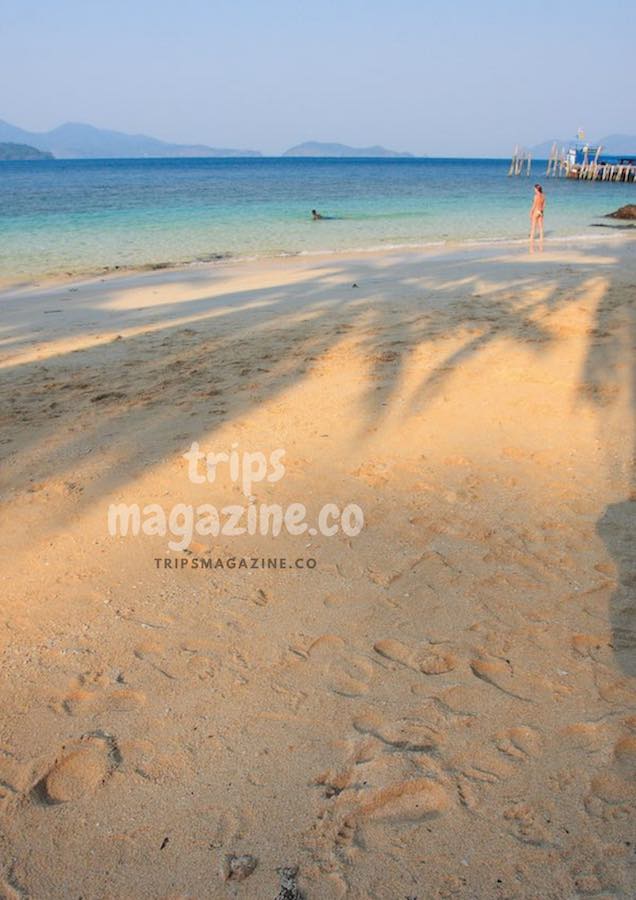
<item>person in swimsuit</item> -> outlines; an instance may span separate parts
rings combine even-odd
[[[533,247],[536,230],[539,234],[540,246],[543,247],[544,229],[544,220],[545,198],[541,184],[535,184],[534,189],[534,196],[530,214],[531,225],[530,234],[530,241]]]
[[[324,218],[316,209],[312,209],[311,214],[312,214],[312,218],[314,221],[323,219]]]

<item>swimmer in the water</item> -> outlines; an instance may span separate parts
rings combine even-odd
[[[316,209],[312,209],[311,213],[312,215],[312,219],[315,221],[320,220],[324,218],[320,213],[318,213]]]

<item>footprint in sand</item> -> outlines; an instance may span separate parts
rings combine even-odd
[[[150,782],[160,785],[176,782],[183,783],[192,777],[193,770],[191,757],[186,753],[177,749],[172,750],[168,749],[159,750],[149,741],[133,741],[123,742],[121,746],[122,760],[122,772],[127,773],[133,773]]]
[[[88,735],[71,745],[65,746],[58,757],[32,788],[31,795],[35,802],[46,805],[51,805],[80,800],[91,795],[106,782],[112,773],[121,764],[121,757],[115,739],[107,735]]]
[[[406,645],[399,641],[391,639],[379,640],[374,645],[374,650],[383,657],[413,670],[428,675],[444,674],[454,670],[458,664],[458,658],[451,652],[444,652],[434,649],[427,649],[418,653]]]
[[[134,654],[137,659],[141,660],[153,669],[170,680],[178,680],[184,678],[206,680],[215,676],[217,666],[213,654],[217,645],[212,642],[201,640],[184,641],[179,647],[167,647],[161,642],[157,640],[148,640],[138,645],[134,650]]]
[[[443,723],[438,716],[434,723],[415,716],[386,721],[379,715],[372,713],[355,717],[353,723],[354,727],[359,733],[373,735],[385,744],[397,749],[407,751],[428,751],[437,749],[444,742],[445,734],[440,727]]]
[[[254,814],[251,808],[247,806],[240,807],[221,811],[215,827],[211,833],[210,847],[219,861],[220,867],[225,880],[241,881],[236,875],[237,865],[233,866],[228,864],[232,858],[236,859],[236,845],[242,843],[252,830],[254,822]],[[246,862],[246,878],[257,866],[252,867]],[[249,857],[257,862],[255,857]]]
[[[466,684],[455,684],[441,691],[435,698],[436,703],[448,714],[464,719],[473,719],[479,716],[483,709],[483,697],[482,690],[476,682]]]
[[[347,816],[346,823],[351,824],[366,820],[380,820],[390,822],[416,822],[439,815],[449,807],[449,801],[447,793],[441,785],[427,777],[399,782],[368,793],[357,808]]]
[[[612,740],[612,733],[606,722],[575,722],[567,725],[560,732],[561,739],[569,749],[578,750],[593,754],[606,749]]]
[[[329,690],[337,694],[348,697],[357,697],[369,691],[369,683],[374,673],[373,666],[369,660],[353,651],[342,638],[332,635],[323,635],[312,643],[308,651],[308,662],[317,670],[319,681]]]
[[[419,659],[417,664],[420,672],[427,675],[435,675],[444,674],[454,670],[457,667],[458,661],[457,657],[451,653],[444,653],[432,652],[425,655]]]
[[[611,640],[609,635],[576,633],[571,637],[571,645],[574,652],[580,656],[584,657],[588,657],[598,662],[606,663],[611,660],[612,651],[610,645]]]
[[[497,688],[504,693],[514,698],[527,702],[533,702],[539,686],[538,682],[534,683],[527,676],[517,673],[509,661],[493,657],[484,657],[471,660],[470,665],[473,674],[481,680]]]
[[[427,722],[414,715],[393,720],[384,718],[373,710],[356,717],[353,721],[354,730],[362,737],[352,738],[343,748],[345,754],[341,765],[320,775],[315,783],[324,786],[327,803],[312,834],[312,839],[320,856],[328,857],[334,850],[346,861],[351,861],[358,848],[364,846],[362,829],[379,821],[394,826],[423,821],[441,815],[449,808],[451,801],[446,785],[449,781],[440,763],[436,760],[437,748],[445,738],[439,722]]]
[[[619,738],[614,747],[614,757],[621,770],[631,775],[636,774],[636,734],[629,734]]]
[[[529,758],[538,756],[542,749],[542,739],[540,734],[536,729],[523,725],[510,727],[511,728],[497,736],[495,743],[499,750],[514,759],[525,762]]]
[[[612,672],[603,669],[594,673],[594,679],[599,697],[609,704],[627,709],[633,707],[634,695],[633,687],[629,679],[614,676]]]
[[[628,773],[617,771],[612,767],[600,772],[592,778],[589,792],[584,799],[584,804],[587,814],[608,821],[615,819],[623,819],[632,815],[636,805],[636,784],[632,776]]]
[[[539,846],[554,846],[555,842],[548,826],[552,819],[551,815],[546,812],[540,812],[529,804],[521,802],[508,807],[504,812],[504,818],[509,824],[509,831],[519,842]]]
[[[411,763],[402,753],[384,752],[381,756],[353,765],[342,788],[335,787],[326,793],[328,804],[322,811],[316,828],[312,834],[312,841],[319,857],[330,858],[334,850],[344,861],[350,861],[358,848],[364,846],[363,830],[367,827],[381,822],[395,827],[429,820],[444,814],[452,803],[444,785],[434,778],[418,776]],[[322,776],[317,782],[322,784],[329,780]],[[345,780],[346,769],[339,776]]]
[[[91,691],[78,688],[72,690],[61,703],[65,712],[72,716],[92,716],[116,712],[129,712],[137,710],[144,706],[146,702],[146,695],[142,692],[123,687],[113,686],[105,689]]]
[[[493,750],[487,747],[474,747],[457,754],[446,762],[447,770],[453,773],[458,777],[473,783],[490,784],[496,784],[507,779],[514,773],[512,765],[505,760]]]

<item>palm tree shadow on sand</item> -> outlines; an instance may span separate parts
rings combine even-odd
[[[207,294],[157,308],[159,317],[150,330],[109,339],[102,353],[91,353],[90,339],[77,351],[65,351],[50,359],[5,366],[8,419],[22,432],[18,454],[9,445],[1,451],[12,459],[6,477],[8,492],[31,491],[35,464],[41,481],[73,478],[85,459],[103,458],[103,464],[66,514],[50,524],[50,532],[67,529],[71,518],[118,490],[166,454],[258,409],[263,403],[275,401],[306,376],[308,370],[335,349],[346,334],[359,332],[359,353],[368,360],[368,385],[361,398],[362,431],[376,426],[399,401],[402,377],[412,351],[436,348],[438,342],[453,338],[455,344],[422,374],[404,414],[420,416],[428,403],[442,392],[455,371],[499,340],[515,342],[541,355],[555,338],[541,318],[576,304],[607,259],[587,258],[568,270],[573,277],[569,289],[560,291],[549,270],[559,271],[565,263],[555,260],[539,274],[532,263],[498,257],[488,262],[487,295],[481,281],[455,261],[450,267],[447,282],[428,283],[421,261],[401,265],[401,278],[368,262],[353,274],[367,289],[364,302],[347,282],[335,295],[332,282],[351,274],[336,267],[314,272],[288,285],[256,286],[231,296],[221,288],[212,305]],[[608,383],[619,378],[628,357],[625,328],[615,329],[618,305],[610,288],[600,299],[595,330],[589,341],[581,388],[582,399],[597,406],[602,428],[607,410],[603,397]],[[597,525],[621,571],[621,584],[633,585],[627,526],[634,504],[627,500],[608,508]],[[86,327],[96,331],[138,324],[134,313],[119,322],[116,316],[116,282],[106,286],[100,299],[86,299]],[[629,592],[619,589],[613,603],[623,643]],[[26,304],[23,324],[7,341],[28,343],[31,325]],[[457,285],[472,291],[472,302],[456,302]],[[22,395],[39,406],[31,412],[21,406]],[[60,431],[55,423],[68,420],[73,417],[72,428]],[[389,282],[392,298],[403,297],[403,302],[384,297],[384,286]],[[145,383],[137,383],[136,374],[140,367],[146,371]],[[105,455],[115,441],[117,454]],[[628,338],[633,343],[633,319]]]

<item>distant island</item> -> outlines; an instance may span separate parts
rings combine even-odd
[[[282,154],[285,157],[362,158],[413,158],[412,154],[405,152],[400,152],[387,149],[381,146],[376,146],[357,148],[338,143],[326,143],[311,141],[299,144],[289,149]]]
[[[53,154],[49,152],[40,150],[27,144],[8,142],[0,143],[0,161],[19,160],[37,160],[54,159]]]
[[[168,143],[142,134],[132,135],[115,131],[100,129],[84,123],[67,123],[47,132],[30,132],[0,120],[0,141],[26,145],[61,159],[120,158],[209,157],[258,157],[262,155],[258,151],[210,147],[205,145],[185,145]]]
[[[133,134],[103,129],[84,123],[67,123],[45,132],[30,132],[0,119],[0,144],[27,147],[33,155],[40,151],[43,156],[4,156],[0,158],[33,159],[55,158],[64,159],[153,158],[185,158],[262,157],[262,152],[248,149],[217,148],[201,144],[194,145],[169,143],[143,134]],[[282,157],[339,158],[413,158],[413,154],[395,151],[378,145],[366,147],[352,147],[344,144],[309,141],[297,145],[284,152]]]

